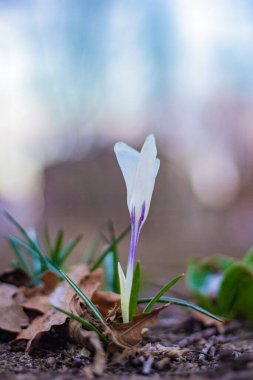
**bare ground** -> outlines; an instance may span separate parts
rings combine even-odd
[[[173,318],[164,316],[147,332],[142,347],[139,352],[133,352],[128,358],[123,358],[117,363],[109,362],[102,379],[144,379],[148,378],[152,380],[161,379],[191,379],[249,380],[253,380],[253,325],[233,321],[227,324],[222,331],[214,326],[206,327],[191,317],[175,315]],[[10,337],[2,332],[0,336],[2,341],[0,345],[0,380],[60,380],[87,379],[86,369],[93,360],[92,356],[86,348],[76,346],[65,342],[63,331],[57,330],[50,333],[38,346],[31,356],[24,354],[24,343],[15,344],[9,341]]]

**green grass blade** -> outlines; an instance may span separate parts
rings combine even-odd
[[[46,250],[48,254],[49,255],[51,256],[52,251],[53,251],[51,239],[49,233],[48,227],[46,225],[44,229],[44,234],[45,240]]]
[[[102,235],[100,230],[97,230],[93,236],[85,251],[84,256],[84,262],[86,263],[90,263],[93,259],[96,254],[97,251],[101,240],[101,235]]]
[[[97,319],[101,322],[104,323],[104,320],[101,314],[97,308],[92,302],[85,294],[74,282],[65,272],[60,269],[58,269],[59,272],[69,284],[75,291],[79,296],[85,303],[89,308]]]
[[[21,226],[13,216],[6,211],[4,213],[7,218],[20,232],[23,236],[31,245],[36,251],[37,247],[35,243],[30,237],[25,228]]]
[[[141,283],[141,275],[140,262],[141,261],[137,260],[133,276],[133,279],[131,292],[129,306],[129,320],[131,321],[132,319],[136,314],[137,309],[138,305],[138,301],[139,291]]]
[[[114,241],[110,244],[106,250],[102,252],[102,253],[94,264],[91,269],[91,271],[93,271],[99,267],[102,263],[105,257],[111,252],[113,247],[117,245],[130,231],[130,226],[128,226]]]
[[[92,302],[78,286],[71,279],[63,270],[59,269],[57,265],[53,263],[51,259],[45,256],[43,252],[39,250],[40,251],[35,251],[26,243],[22,241],[21,240],[21,244],[25,247],[33,254],[38,254],[46,266],[48,268],[54,272],[61,277],[63,277],[69,284],[80,297],[93,313],[95,317],[103,323],[104,323],[104,320],[101,314],[97,308]]]
[[[106,287],[106,289],[114,292],[119,294],[120,292],[119,276],[118,271],[118,257],[117,246],[113,245],[111,252],[108,253],[104,259],[103,263],[104,265],[104,271],[105,275],[104,276]],[[115,232],[114,227],[112,221],[109,221],[107,224],[108,229],[110,234],[110,238],[109,243],[115,241],[116,237],[115,236]]]
[[[33,274],[29,264],[25,257],[23,252],[15,237],[13,236],[8,236],[7,239],[8,240],[16,255],[21,268],[32,278],[33,278]]]
[[[200,307],[189,302],[178,298],[172,297],[162,297],[156,302],[161,303],[169,303],[185,307],[192,309],[201,313],[216,320],[220,322],[222,322],[224,321],[215,315]],[[138,300],[138,304],[148,303],[154,298],[142,298]]]
[[[78,322],[83,325],[86,330],[93,331],[105,342],[107,342],[107,340],[105,336],[93,325],[89,322],[85,320],[77,315],[71,312],[61,308],[54,305],[50,305],[58,311],[63,313],[72,319],[76,320]]]
[[[57,258],[58,264],[59,266],[63,265],[63,264],[67,259],[69,255],[81,240],[83,236],[81,235],[78,236],[67,244],[59,253]]]
[[[181,274],[172,280],[167,283],[150,301],[146,307],[145,307],[143,311],[144,313],[148,313],[151,309],[154,304],[159,301],[159,300],[164,294],[165,293],[173,286],[183,277],[184,277],[184,274]]]
[[[39,253],[41,249],[39,244],[38,241],[34,241],[29,235],[26,230],[26,229],[21,226],[14,217],[7,212],[5,210],[5,215],[12,224],[18,229],[21,234],[30,245],[30,249],[31,248],[36,252],[39,254]],[[32,269],[36,272],[38,272],[43,269],[43,262],[41,259],[41,257],[39,257],[39,262],[38,259],[38,255],[37,258],[36,257],[32,257],[33,265],[34,268]]]
[[[64,234],[63,230],[59,230],[56,236],[55,243],[52,250],[51,249],[51,253],[50,257],[54,262],[58,264],[58,258],[60,254],[62,247],[63,240],[64,236]]]

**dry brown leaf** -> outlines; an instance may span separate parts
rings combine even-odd
[[[106,332],[107,335],[110,342],[111,349],[114,350],[115,346],[122,349],[132,348],[140,343],[142,339],[142,330],[148,325],[155,322],[157,319],[158,315],[161,311],[169,306],[169,304],[166,304],[158,308],[153,309],[150,313],[142,313],[135,316],[131,322],[127,323],[123,323],[113,322]]]
[[[66,321],[66,315],[55,310],[51,308],[46,314],[38,317],[34,319],[30,325],[26,329],[22,330],[18,336],[17,336],[16,340],[28,340],[28,343],[26,347],[26,352],[30,352],[41,338],[45,332],[49,332],[53,326],[58,326],[63,325]]]
[[[23,328],[27,326],[29,321],[27,316],[24,312],[22,307],[17,303],[13,297],[17,290],[16,286],[8,284],[0,284],[0,297],[1,301],[0,306],[0,329],[4,330],[17,333]]]
[[[34,310],[41,314],[45,313],[50,309],[50,305],[48,296],[56,287],[59,283],[58,277],[52,272],[48,271],[43,274],[41,278],[42,284],[32,288],[28,288],[23,286],[18,289],[15,296],[16,301],[25,309]]]
[[[97,291],[103,280],[103,278],[104,272],[102,268],[99,268],[97,269],[89,274],[89,275],[81,280],[79,286],[85,293],[88,298],[91,299],[95,291]]]
[[[28,353],[34,348],[41,337],[53,327],[63,325],[66,321],[68,317],[64,314],[52,308],[50,304],[60,307],[67,310],[70,310],[71,300],[75,297],[75,292],[66,281],[62,281],[54,290],[51,295],[36,295],[27,300],[22,305],[27,308],[38,310],[45,314],[34,319],[28,328],[22,331],[17,338],[18,340],[23,339],[29,341],[26,350]],[[73,267],[68,274],[71,279],[74,280],[77,285],[82,288],[86,295],[92,296],[100,285],[103,277],[103,273],[100,269],[90,274],[87,265],[81,264]]]
[[[32,284],[32,280],[23,270],[19,268],[15,269],[8,268],[1,272],[0,276],[0,280],[1,282],[14,285],[18,287],[23,286],[28,286]]]
[[[63,308],[67,308],[68,310],[68,307],[72,298],[75,293],[71,286],[66,282],[68,281],[63,281],[58,285],[49,297],[49,302],[53,305]],[[71,269],[68,273],[68,276],[80,287],[82,281],[84,281],[89,274],[89,269],[87,265],[83,264],[79,264],[71,267]]]
[[[26,310],[33,310],[37,312],[39,313],[37,314],[43,314],[47,313],[50,309],[51,307],[49,301],[49,296],[47,295],[35,295],[35,296],[28,298],[19,304]]]
[[[70,333],[70,337],[72,341],[81,345],[87,348],[94,356],[93,363],[85,367],[85,373],[88,378],[94,377],[93,375],[97,376],[101,376],[105,370],[106,360],[106,355],[101,342],[98,336],[95,332],[85,330],[78,322],[74,320],[69,320]]]
[[[110,291],[97,291],[93,294],[92,301],[98,308],[100,312],[105,319],[109,318],[112,320],[114,319],[116,314],[120,307],[120,295]]]

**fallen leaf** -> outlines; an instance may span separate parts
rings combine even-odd
[[[49,302],[49,298],[48,295],[35,295],[35,296],[28,298],[19,304],[26,310],[33,310],[37,312],[39,313],[37,314],[44,314],[48,312],[51,308],[51,306]]]
[[[23,270],[19,268],[15,269],[7,268],[9,269],[5,269],[0,275],[0,282],[1,282],[14,285],[18,287],[23,286],[28,286],[32,284],[32,280]]]
[[[148,325],[155,322],[157,319],[158,315],[163,309],[167,308],[170,304],[169,303],[157,308],[153,309],[150,313],[142,313],[135,316],[131,322],[127,323],[123,323],[113,322],[110,327],[109,326],[106,332],[105,332],[110,342],[111,349],[114,350],[115,346],[119,348],[124,349],[131,348],[137,346],[141,342],[142,338],[142,330]]]
[[[41,338],[45,333],[50,331],[53,326],[58,326],[63,325],[66,321],[66,315],[55,310],[51,308],[46,314],[38,317],[34,319],[30,325],[25,329],[20,332],[16,339],[16,340],[27,340],[28,342],[26,348],[26,352],[31,352]]]
[[[11,332],[20,333],[21,329],[27,326],[29,322],[28,318],[23,309],[15,300],[13,297],[17,290],[16,286],[8,284],[0,284],[0,297],[1,301],[0,306],[0,329],[5,330]]]
[[[74,299],[76,295],[74,291],[66,281],[62,281],[49,296],[45,295],[36,295],[27,300],[23,303],[23,307],[39,310],[42,312],[45,311],[45,314],[34,319],[30,325],[17,336],[16,340],[29,340],[26,348],[26,352],[31,352],[43,335],[45,333],[51,330],[51,328],[65,324],[65,323],[68,318],[65,314],[58,311],[52,308],[51,305],[54,305],[66,310],[70,310]],[[85,264],[74,265],[68,275],[90,298],[100,285],[103,277],[103,272],[99,269],[89,274],[89,269]],[[79,296],[76,302],[79,305]]]
[[[69,303],[70,303],[71,299],[75,293],[71,286],[69,285],[67,281],[62,281],[55,289],[49,297],[49,302],[53,305],[63,308],[64,308],[68,307]],[[84,264],[79,264],[71,267],[70,271],[68,272],[68,276],[80,287],[81,283],[88,277],[90,272],[88,266]]]
[[[110,318],[111,322],[115,317],[117,312],[120,308],[120,295],[116,293],[109,291],[96,291],[93,295],[91,300],[98,308],[103,317],[106,319]]]
[[[106,364],[106,355],[101,342],[98,336],[95,332],[85,330],[78,322],[74,320],[70,320],[71,330],[70,328],[71,333],[70,337],[72,341],[81,345],[87,348],[92,353],[94,357],[93,361],[90,365],[85,367],[85,373],[88,378],[95,376],[101,376],[104,372]]]

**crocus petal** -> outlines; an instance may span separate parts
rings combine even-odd
[[[119,262],[118,264],[118,269],[120,285],[121,303],[121,307],[123,322],[125,323],[129,322],[129,300],[126,283],[126,278],[123,271],[121,266]]]
[[[147,217],[149,210],[152,194],[154,189],[155,181],[160,165],[160,161],[156,158],[157,152],[154,135],[149,135],[146,139],[143,146],[141,151],[140,156],[136,170],[134,180],[132,186],[130,197],[130,210],[135,206],[136,221],[141,217],[143,207],[143,203],[145,203],[145,214],[143,219],[142,224],[144,223]]]
[[[133,184],[138,163],[140,156],[140,152],[132,148],[128,145],[122,142],[119,142],[115,144],[114,149],[118,163],[121,169],[125,182],[127,190],[127,202],[128,204],[129,212],[131,212],[130,207],[130,198],[133,186]]]
[[[125,181],[127,190],[127,202],[130,214],[135,206],[136,219],[138,219],[141,215],[143,204],[145,201],[145,212],[143,224],[148,214],[156,177],[159,169],[160,163],[159,159],[156,158],[157,152],[154,135],[149,135],[144,142],[141,152],[139,152],[122,142],[116,143],[114,149],[120,167]]]

